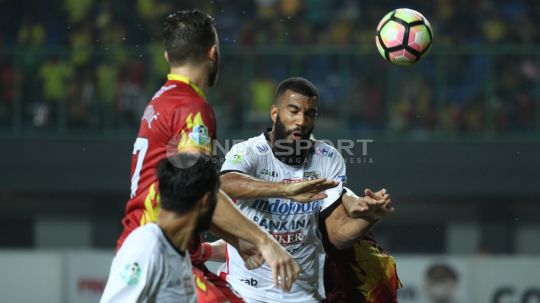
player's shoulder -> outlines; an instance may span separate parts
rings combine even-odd
[[[340,152],[332,145],[322,140],[314,140],[314,145],[312,151],[313,157],[318,157],[324,160],[328,160],[337,161],[341,160],[343,158]]]
[[[237,143],[232,146],[231,151],[236,154],[243,154],[248,153],[252,154],[254,153],[258,155],[262,155],[266,153],[271,153],[271,149],[265,136],[262,134]]]
[[[161,249],[160,236],[159,234],[161,231],[158,225],[154,223],[149,223],[135,229],[126,239],[123,244],[119,252],[121,251],[125,251],[129,253],[133,253],[136,251],[140,254],[153,254],[157,250]]]

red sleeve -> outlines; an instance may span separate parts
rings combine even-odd
[[[197,102],[193,102],[189,107],[184,106],[177,109],[173,115],[172,124],[175,139],[174,142],[178,150],[195,148],[205,153],[211,154],[213,150],[213,141],[216,137],[216,125],[215,116],[213,111],[209,104],[201,101]]]

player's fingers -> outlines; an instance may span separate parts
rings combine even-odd
[[[322,200],[328,197],[328,195],[324,193],[320,193],[313,195],[311,198],[309,202],[318,200]]]
[[[281,265],[279,268],[279,276],[281,280],[281,286],[283,290],[283,291],[288,292],[287,281],[286,265],[282,264]]]
[[[335,187],[339,184],[337,181],[333,180],[325,180],[327,181],[317,184],[315,188],[320,191],[321,191]]]
[[[324,183],[328,181],[326,178],[320,178],[318,179],[311,180],[307,181],[304,181],[304,186],[308,188],[315,188],[319,185]]]
[[[278,282],[279,268],[275,263],[272,267],[271,265],[273,280],[274,289],[278,287]]]
[[[371,206],[376,206],[381,205],[385,202],[382,200],[378,200],[368,196],[364,197],[364,199],[366,203],[366,206],[370,207]]]
[[[374,193],[370,190],[372,189],[366,188],[364,191],[364,195],[366,196],[373,197],[374,195]]]
[[[291,267],[292,266],[289,262],[288,264],[285,264],[285,280],[282,280],[283,283],[284,281],[284,285],[287,291],[289,291],[292,285],[293,277],[293,271]]]

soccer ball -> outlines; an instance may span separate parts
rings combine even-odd
[[[433,37],[431,25],[427,19],[421,14],[414,10],[404,8],[400,8],[392,11],[385,15],[378,24],[375,38],[377,47],[381,55],[386,60],[394,64],[402,66],[409,66],[419,61],[429,50],[431,46]]]

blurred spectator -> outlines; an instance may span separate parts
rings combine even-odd
[[[64,9],[67,14],[68,18],[68,22],[71,24],[77,24],[83,21],[88,14],[91,8],[94,1],[90,0],[64,0]]]
[[[120,127],[127,128],[133,128],[138,126],[144,109],[148,100],[146,100],[142,87],[145,77],[144,65],[140,62],[135,60],[131,60],[122,72],[118,96],[118,103],[116,109],[118,114],[117,123]]]
[[[267,77],[264,73],[259,73],[251,82],[249,88],[250,92],[250,96],[249,100],[250,109],[248,119],[250,122],[264,124],[268,124],[269,116],[269,109],[274,101],[274,91],[277,84],[271,79]]]
[[[82,24],[70,32],[69,41],[71,49],[71,64],[76,68],[82,67],[88,65],[91,59],[94,42],[92,30],[92,25],[90,21],[86,21]]]
[[[100,106],[104,111],[104,115],[103,119],[106,127],[110,127],[114,124],[113,117],[114,104],[116,103],[118,83],[118,73],[119,67],[116,65],[110,60],[105,61],[98,65],[96,69],[97,83],[97,87],[98,95]]]
[[[23,22],[20,27],[17,36],[17,41],[19,45],[24,46],[36,47],[43,44],[45,40],[45,29],[43,25],[30,17],[23,18]]]
[[[2,54],[0,54],[0,127],[7,127],[11,121],[14,100],[16,96],[16,72],[13,68],[8,59]]]
[[[39,106],[36,115],[40,117],[36,119],[36,126],[46,126],[51,125],[55,121],[59,121],[61,115],[66,115],[66,105],[69,87],[67,84],[71,83],[73,74],[73,71],[70,65],[55,56],[45,61],[39,70],[38,75],[42,85],[42,94],[44,102],[43,107]]]

